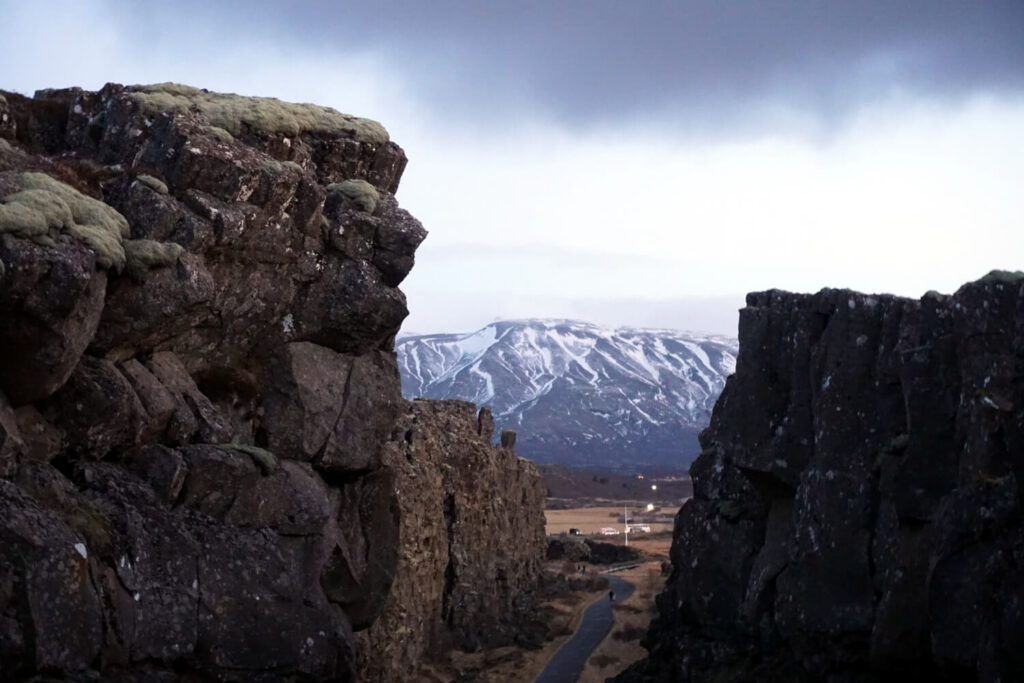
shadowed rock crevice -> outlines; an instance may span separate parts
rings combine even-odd
[[[949,297],[930,293],[918,300],[826,289],[812,296],[773,291],[749,294],[740,318],[740,350],[737,366],[715,408],[710,427],[701,435],[703,452],[691,469],[695,495],[678,513],[671,555],[673,568],[645,643],[650,657],[616,679],[624,681],[885,681],[924,677],[936,680],[1006,681],[1024,678],[1024,583],[1019,579],[1024,541],[1021,471],[1024,461],[1024,275],[1006,274],[969,283]]]

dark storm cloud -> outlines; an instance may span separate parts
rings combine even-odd
[[[738,122],[776,110],[794,110],[826,124],[863,104],[897,93],[949,100],[981,92],[1024,91],[1024,4],[1016,0],[985,2],[929,0],[908,1],[676,2],[589,1],[461,2],[450,0],[357,3],[326,1],[217,3],[186,0],[155,11],[150,3],[133,5],[134,19],[152,22],[154,29],[173,24],[213,23],[228,41],[255,35],[286,46],[345,53],[373,53],[401,72],[418,98],[455,116],[518,114],[527,110],[579,124],[642,116],[675,117],[688,122]]]

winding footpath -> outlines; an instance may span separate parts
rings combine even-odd
[[[589,656],[610,631],[613,621],[612,604],[606,594],[599,598],[586,609],[579,627],[571,639],[556,652],[534,683],[574,683],[579,677]],[[610,590],[614,591],[617,602],[625,600],[632,594],[635,586],[612,574],[606,574]]]

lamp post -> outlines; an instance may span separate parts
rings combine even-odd
[[[628,537],[629,531],[628,516],[627,507],[624,502],[624,520],[625,532],[624,536],[625,542],[625,546],[628,547]]]

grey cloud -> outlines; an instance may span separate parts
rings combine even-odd
[[[743,124],[780,108],[810,112],[813,119],[828,122],[895,90],[937,98],[956,98],[978,92],[1024,91],[1024,4],[1015,1],[967,2],[949,0],[793,2],[670,1],[629,3],[606,0],[478,2],[448,0],[358,3],[317,1],[212,3],[187,0],[163,7],[130,3],[119,13],[124,21],[149,23],[153,30],[195,27],[197,22],[216,25],[227,45],[249,33],[280,44],[318,50],[378,54],[400,71],[419,97],[437,111],[468,118],[489,115],[499,120],[536,110],[558,120],[580,125],[647,116],[672,117],[687,125]]]

